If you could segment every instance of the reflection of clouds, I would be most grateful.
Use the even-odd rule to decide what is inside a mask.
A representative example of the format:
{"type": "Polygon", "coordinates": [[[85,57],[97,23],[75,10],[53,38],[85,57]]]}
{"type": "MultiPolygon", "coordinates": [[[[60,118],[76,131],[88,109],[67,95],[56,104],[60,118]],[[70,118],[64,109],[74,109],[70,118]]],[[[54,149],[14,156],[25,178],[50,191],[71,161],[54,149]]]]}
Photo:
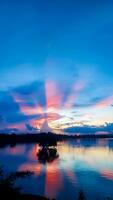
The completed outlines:
{"type": "Polygon", "coordinates": [[[40,145],[35,145],[32,147],[33,148],[29,150],[28,155],[27,155],[29,160],[34,161],[36,161],[37,157],[36,153],[38,152],[40,147],[38,146],[40,145]]]}
{"type": "MultiPolygon", "coordinates": [[[[38,162],[36,154],[39,149],[39,145],[36,145],[30,149],[27,154],[27,159],[28,157],[29,163],[27,160],[27,162],[23,164],[18,167],[18,171],[31,171],[35,174],[34,175],[39,177],[40,176],[43,174],[44,177],[45,175],[45,180],[44,184],[45,190],[45,196],[49,196],[51,198],[56,197],[58,192],[62,189],[63,185],[63,174],[60,167],[61,160],[59,159],[55,160],[52,162],[45,165],[41,164],[38,162]]],[[[76,181],[76,177],[73,171],[71,170],[66,169],[65,168],[64,173],[67,177],[69,181],[75,183],[76,181]]]]}
{"type": "Polygon", "coordinates": [[[101,176],[109,180],[113,180],[113,170],[103,170],[99,173],[101,173],[101,176]]]}
{"type": "Polygon", "coordinates": [[[72,171],[72,169],[67,169],[66,171],[65,169],[65,174],[70,182],[75,185],[76,185],[77,181],[77,178],[75,172],[72,171]]]}
{"type": "Polygon", "coordinates": [[[107,148],[108,142],[109,139],[107,138],[102,138],[100,139],[99,139],[96,141],[98,146],[106,146],[107,148]]]}
{"type": "Polygon", "coordinates": [[[18,171],[30,171],[34,173],[34,175],[39,176],[43,170],[43,167],[39,164],[36,163],[38,162],[32,163],[33,162],[29,162],[24,164],[23,164],[19,166],[18,171]]]}
{"type": "MultiPolygon", "coordinates": [[[[74,141],[73,143],[59,142],[58,147],[57,145],[57,150],[60,156],[59,159],[56,160],[51,163],[48,163],[45,165],[40,164],[36,156],[36,152],[40,149],[38,145],[32,146],[32,148],[28,151],[27,155],[28,161],[25,163],[19,166],[18,170],[21,171],[30,171],[34,172],[34,175],[38,177],[44,177],[44,187],[45,195],[50,197],[51,198],[56,198],[58,194],[62,189],[64,184],[64,178],[66,177],[68,182],[74,186],[75,187],[79,182],[79,177],[77,172],[80,171],[89,171],[91,170],[95,172],[99,173],[99,175],[110,180],[112,180],[113,160],[113,152],[111,151],[106,147],[98,147],[100,146],[92,147],[84,147],[81,142],[80,139],[78,144],[76,147],[74,141]]],[[[103,138],[102,140],[102,146],[104,143],[103,138]]],[[[101,143],[99,140],[98,145],[101,143]]],[[[105,145],[106,143],[108,141],[105,141],[105,145]]]]}
{"type": "Polygon", "coordinates": [[[78,187],[81,178],[79,175],[79,173],[83,172],[87,174],[91,171],[98,174],[98,178],[99,176],[101,177],[109,180],[113,180],[113,151],[108,148],[107,143],[108,145],[108,140],[104,139],[101,140],[92,141],[88,141],[80,140],[76,142],[74,141],[63,142],[59,142],[57,146],[57,150],[59,155],[59,158],[50,163],[47,163],[44,165],[38,162],[38,158],[37,158],[36,154],[39,149],[39,145],[34,145],[27,146],[27,150],[23,145],[18,145],[12,148],[13,147],[8,147],[6,151],[8,155],[8,149],[11,149],[9,155],[22,155],[26,158],[25,159],[18,167],[17,171],[29,171],[34,172],[35,178],[37,177],[37,183],[42,183],[44,188],[44,195],[49,197],[52,198],[56,198],[65,186],[65,181],[67,181],[67,184],[71,185],[71,187],[78,187]]]}
{"type": "Polygon", "coordinates": [[[56,197],[58,191],[59,192],[63,186],[63,181],[62,172],[58,169],[55,170],[55,172],[49,168],[49,165],[47,165],[46,168],[45,187],[45,196],[49,196],[51,198],[56,197]]]}
{"type": "Polygon", "coordinates": [[[13,155],[23,155],[25,152],[25,146],[21,145],[17,145],[15,146],[6,148],[5,151],[6,154],[13,155]]]}
{"type": "Polygon", "coordinates": [[[111,151],[106,147],[91,147],[87,148],[80,146],[82,147],[72,147],[72,146],[64,143],[62,146],[58,146],[58,150],[60,157],[60,163],[59,163],[61,168],[66,169],[70,168],[73,170],[77,171],[82,169],[89,170],[89,169],[94,170],[100,173],[101,170],[104,169],[113,170],[113,152],[111,151]]]}
{"type": "Polygon", "coordinates": [[[19,166],[18,171],[29,171],[33,172],[35,176],[39,176],[38,177],[43,175],[44,177],[44,186],[45,190],[44,195],[47,196],[51,197],[52,198],[56,196],[59,191],[63,186],[63,180],[62,173],[58,167],[57,163],[54,162],[50,164],[44,165],[41,164],[37,162],[28,162],[19,166]]]}

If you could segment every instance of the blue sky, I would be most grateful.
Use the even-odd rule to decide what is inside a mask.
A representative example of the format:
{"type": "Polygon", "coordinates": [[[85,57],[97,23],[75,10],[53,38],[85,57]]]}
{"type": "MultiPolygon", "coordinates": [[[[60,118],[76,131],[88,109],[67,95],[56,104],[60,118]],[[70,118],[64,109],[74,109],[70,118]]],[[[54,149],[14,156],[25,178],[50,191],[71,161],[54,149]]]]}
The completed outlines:
{"type": "Polygon", "coordinates": [[[76,127],[81,127],[88,126],[89,129],[95,126],[106,126],[106,121],[110,126],[113,122],[113,89],[112,85],[113,79],[113,1],[108,0],[104,1],[74,0],[59,0],[55,1],[49,0],[6,0],[2,0],[0,3],[0,86],[0,130],[16,128],[20,130],[27,129],[33,130],[38,129],[59,129],[72,130],[76,131],[76,127]]]}

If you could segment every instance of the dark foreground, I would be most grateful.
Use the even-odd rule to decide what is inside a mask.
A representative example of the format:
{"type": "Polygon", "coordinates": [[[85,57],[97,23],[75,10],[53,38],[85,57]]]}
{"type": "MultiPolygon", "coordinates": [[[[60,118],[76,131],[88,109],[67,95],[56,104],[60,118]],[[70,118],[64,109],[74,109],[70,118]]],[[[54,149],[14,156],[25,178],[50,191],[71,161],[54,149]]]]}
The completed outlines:
{"type": "MultiPolygon", "coordinates": [[[[22,179],[25,176],[29,176],[31,172],[18,172],[12,173],[6,176],[3,171],[1,167],[0,172],[0,198],[1,200],[9,198],[9,199],[16,200],[14,199],[19,200],[50,200],[49,198],[48,198],[41,196],[29,194],[23,194],[20,192],[20,188],[15,187],[14,184],[15,186],[15,181],[16,179],[21,177],[22,179]]],[[[77,198],[74,199],[77,200],[88,200],[85,197],[84,193],[81,191],[80,191],[77,198]]],[[[108,197],[105,199],[103,200],[113,200],[112,198],[108,197]]],[[[55,200],[56,199],[51,199],[51,200],[55,200]]],[[[65,200],[67,200],[66,198],[65,200]]]]}
{"type": "Polygon", "coordinates": [[[24,200],[49,200],[48,198],[40,196],[29,194],[22,194],[20,190],[22,189],[20,188],[15,187],[15,180],[18,178],[24,178],[26,176],[30,176],[31,174],[31,172],[18,172],[12,173],[8,175],[4,175],[4,172],[2,168],[0,170],[0,199],[7,199],[8,196],[9,199],[24,200]]]}

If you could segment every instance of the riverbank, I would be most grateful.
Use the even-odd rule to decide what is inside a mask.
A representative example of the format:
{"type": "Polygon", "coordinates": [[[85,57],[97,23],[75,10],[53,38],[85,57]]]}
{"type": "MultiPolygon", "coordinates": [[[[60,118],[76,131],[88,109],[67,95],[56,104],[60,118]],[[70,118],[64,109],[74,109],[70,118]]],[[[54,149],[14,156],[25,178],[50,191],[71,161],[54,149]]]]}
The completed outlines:
{"type": "Polygon", "coordinates": [[[19,134],[4,134],[0,133],[0,145],[22,143],[40,143],[46,145],[46,144],[50,144],[50,146],[52,145],[56,145],[56,142],[64,140],[73,139],[90,139],[107,138],[113,138],[113,134],[90,134],[80,135],[76,134],[72,135],[64,135],[51,133],[47,133],[31,134],[27,133],[19,134]]]}

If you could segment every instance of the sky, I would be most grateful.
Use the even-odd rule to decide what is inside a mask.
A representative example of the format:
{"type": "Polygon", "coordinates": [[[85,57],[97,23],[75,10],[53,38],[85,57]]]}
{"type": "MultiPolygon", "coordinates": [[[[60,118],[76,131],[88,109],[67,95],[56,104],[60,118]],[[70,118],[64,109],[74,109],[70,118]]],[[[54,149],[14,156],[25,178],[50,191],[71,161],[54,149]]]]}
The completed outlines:
{"type": "Polygon", "coordinates": [[[113,130],[113,42],[113,1],[107,0],[59,0],[55,1],[51,0],[1,0],[0,3],[0,129],[2,132],[15,131],[50,131],[54,130],[72,132],[107,132],[113,130]]]}

